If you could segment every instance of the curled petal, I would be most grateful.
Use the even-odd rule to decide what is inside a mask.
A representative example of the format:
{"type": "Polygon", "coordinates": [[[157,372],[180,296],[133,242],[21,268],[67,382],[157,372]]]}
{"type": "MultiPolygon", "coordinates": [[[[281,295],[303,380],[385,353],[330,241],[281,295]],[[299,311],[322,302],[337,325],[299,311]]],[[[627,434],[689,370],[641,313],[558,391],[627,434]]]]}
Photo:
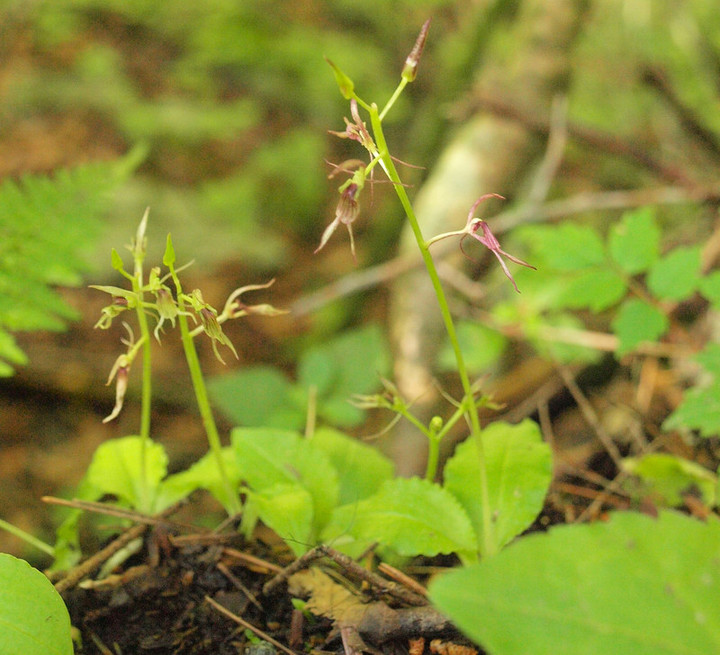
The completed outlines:
{"type": "Polygon", "coordinates": [[[106,384],[110,385],[113,379],[116,378],[116,396],[115,405],[111,413],[103,421],[104,424],[116,418],[119,414],[123,406],[125,394],[127,390],[130,366],[130,361],[126,354],[122,354],[117,359],[110,373],[108,380],[106,384]]]}

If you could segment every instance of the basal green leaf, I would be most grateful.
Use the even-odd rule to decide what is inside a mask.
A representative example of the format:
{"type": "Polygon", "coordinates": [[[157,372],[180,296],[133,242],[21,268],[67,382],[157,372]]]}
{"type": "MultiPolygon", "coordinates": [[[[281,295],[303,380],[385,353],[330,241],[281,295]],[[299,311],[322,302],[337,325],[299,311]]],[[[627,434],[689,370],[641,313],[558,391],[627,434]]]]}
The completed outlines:
{"type": "Polygon", "coordinates": [[[320,535],[319,541],[329,546],[354,558],[358,558],[370,548],[374,542],[369,539],[359,537],[353,532],[358,508],[357,501],[335,508],[328,523],[324,527],[320,535]]]}
{"type": "Polygon", "coordinates": [[[611,228],[608,241],[609,250],[613,260],[629,275],[634,275],[648,270],[657,260],[659,255],[660,231],[652,208],[641,208],[624,214],[621,221],[611,228]]]}
{"type": "Polygon", "coordinates": [[[667,317],[658,309],[639,299],[632,298],[624,302],[612,323],[612,327],[620,342],[616,354],[619,358],[632,351],[640,344],[644,342],[651,342],[659,339],[667,330],[669,325],[667,317]]]}
{"type": "Polygon", "coordinates": [[[648,288],[660,299],[674,301],[681,301],[691,296],[698,287],[700,280],[700,256],[701,250],[700,246],[677,248],[656,262],[651,269],[647,279],[648,288]]]}
{"type": "Polygon", "coordinates": [[[685,392],[681,403],[665,421],[662,426],[665,431],[680,429],[697,430],[702,437],[716,437],[720,431],[720,382],[716,382],[707,387],[691,389],[685,392]]]}
{"type": "Polygon", "coordinates": [[[24,561],[8,554],[0,553],[0,653],[7,655],[72,655],[74,651],[71,636],[70,618],[64,602],[47,577],[24,561]]]}
{"type": "Polygon", "coordinates": [[[147,497],[143,497],[143,490],[141,481],[143,442],[140,436],[127,436],[102,443],[96,450],[85,476],[86,483],[97,491],[97,497],[106,494],[116,495],[120,500],[141,511],[152,512],[158,487],[167,472],[168,459],[164,449],[160,444],[150,441],[145,444],[145,473],[147,485],[147,497]]]}
{"type": "Polygon", "coordinates": [[[256,428],[237,428],[232,431],[231,439],[236,461],[239,477],[258,493],[262,493],[267,489],[278,484],[298,484],[310,493],[313,502],[314,514],[314,524],[318,532],[329,519],[332,511],[337,504],[339,489],[338,473],[332,465],[328,456],[308,440],[294,432],[276,429],[256,428]]]}
{"type": "Polygon", "coordinates": [[[602,239],[596,230],[591,227],[568,222],[555,226],[530,226],[517,230],[516,234],[531,247],[538,260],[535,265],[550,267],[563,271],[571,271],[580,270],[587,267],[601,265],[606,259],[605,249],[602,239]]]}
{"type": "Polygon", "coordinates": [[[525,537],[493,557],[440,577],[430,587],[430,597],[437,607],[492,655],[645,655],[715,655],[720,649],[720,522],[712,515],[705,523],[667,510],[656,519],[636,513],[617,513],[607,522],[569,525],[525,537]]]}
{"type": "MultiPolygon", "coordinates": [[[[160,511],[166,507],[184,498],[197,489],[204,489],[210,492],[231,515],[234,502],[230,498],[221,478],[218,465],[214,453],[208,452],[186,470],[169,476],[161,483],[156,502],[156,511],[160,511]]],[[[222,451],[224,469],[234,493],[238,494],[239,478],[234,452],[231,447],[224,447],[222,451]]]]}
{"type": "Polygon", "coordinates": [[[301,555],[315,545],[315,538],[313,534],[314,505],[313,499],[308,491],[299,484],[295,483],[279,483],[264,488],[261,492],[248,491],[248,503],[252,505],[261,520],[283,538],[296,555],[301,555]]]}
{"type": "Polygon", "coordinates": [[[641,485],[639,493],[642,497],[649,497],[657,504],[671,507],[684,505],[683,493],[699,493],[702,501],[710,507],[717,505],[717,494],[718,476],[704,467],[692,461],[667,453],[651,453],[639,458],[625,458],[622,462],[623,470],[639,478],[641,485]]]}
{"type": "MultiPolygon", "coordinates": [[[[493,541],[496,548],[500,548],[530,526],[542,509],[545,497],[552,478],[552,460],[550,448],[543,440],[538,425],[529,419],[515,425],[499,422],[492,423],[482,433],[484,454],[487,466],[493,541]]],[[[481,547],[484,543],[484,527],[482,517],[480,470],[477,446],[471,438],[457,446],[455,453],[446,464],[444,472],[444,487],[458,499],[470,518],[481,547]]]]}
{"type": "Polygon", "coordinates": [[[377,494],[358,503],[351,530],[356,537],[389,546],[401,555],[408,556],[422,555],[433,556],[439,553],[464,553],[470,556],[477,550],[476,538],[469,518],[457,500],[449,492],[437,485],[425,480],[398,478],[385,482],[377,494]]]}
{"type": "Polygon", "coordinates": [[[376,449],[338,431],[328,428],[319,428],[311,438],[312,445],[321,450],[327,455],[338,474],[339,482],[338,505],[355,502],[376,493],[383,482],[392,478],[394,470],[394,466],[391,461],[376,449]]]}
{"type": "Polygon", "coordinates": [[[627,288],[622,277],[609,268],[592,267],[582,271],[568,280],[567,285],[558,302],[558,306],[577,309],[582,308],[588,308],[596,313],[608,308],[620,301],[627,292],[627,288]]]}

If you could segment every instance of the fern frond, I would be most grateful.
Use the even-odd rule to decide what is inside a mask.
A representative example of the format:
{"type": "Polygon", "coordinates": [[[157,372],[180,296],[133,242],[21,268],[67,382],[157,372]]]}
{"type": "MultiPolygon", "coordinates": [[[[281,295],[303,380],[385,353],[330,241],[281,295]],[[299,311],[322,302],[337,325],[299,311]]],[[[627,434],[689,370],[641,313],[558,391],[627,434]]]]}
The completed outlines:
{"type": "Polygon", "coordinates": [[[11,376],[14,366],[25,363],[26,357],[9,332],[36,330],[62,330],[68,320],[76,318],[76,313],[53,288],[57,285],[72,286],[80,283],[82,271],[87,269],[87,255],[100,230],[102,217],[112,201],[112,194],[136,167],[144,155],[137,148],[121,159],[113,162],[94,163],[58,171],[51,176],[39,175],[25,175],[18,181],[6,180],[0,184],[0,376],[11,376]]]}

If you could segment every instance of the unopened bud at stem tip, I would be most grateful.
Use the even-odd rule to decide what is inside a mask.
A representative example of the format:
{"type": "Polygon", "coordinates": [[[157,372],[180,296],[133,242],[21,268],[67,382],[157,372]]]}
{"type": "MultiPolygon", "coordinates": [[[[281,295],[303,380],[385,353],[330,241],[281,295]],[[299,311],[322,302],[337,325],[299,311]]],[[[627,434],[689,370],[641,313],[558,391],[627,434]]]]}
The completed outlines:
{"type": "Polygon", "coordinates": [[[427,19],[423,25],[412,49],[407,58],[401,74],[401,77],[411,83],[416,78],[418,64],[423,51],[430,25],[430,19],[427,19]]]}

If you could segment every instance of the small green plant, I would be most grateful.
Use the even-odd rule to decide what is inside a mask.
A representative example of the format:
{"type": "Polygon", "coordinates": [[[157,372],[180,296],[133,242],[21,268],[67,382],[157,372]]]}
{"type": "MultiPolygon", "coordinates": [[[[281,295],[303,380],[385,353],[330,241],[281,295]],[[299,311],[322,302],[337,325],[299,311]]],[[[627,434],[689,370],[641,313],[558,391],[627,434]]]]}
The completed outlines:
{"type": "MultiPolygon", "coordinates": [[[[185,293],[180,280],[172,240],[168,234],[163,261],[167,271],[164,275],[160,267],[154,267],[146,274],[145,259],[147,244],[146,232],[149,212],[147,210],[128,249],[132,257],[132,270],[126,271],[122,256],[113,248],[111,259],[112,267],[129,282],[129,288],[113,286],[92,286],[111,296],[112,300],[103,310],[96,327],[108,330],[115,320],[127,312],[135,313],[139,334],[138,338],[127,322],[122,322],[128,337],[122,340],[126,350],[116,358],[107,383],[115,382],[116,396],[114,408],[104,421],[114,420],[122,409],[131,369],[139,357],[142,371],[140,433],[109,441],[98,448],[76,494],[84,500],[95,500],[105,495],[113,495],[123,504],[148,513],[159,511],[199,488],[207,489],[217,498],[230,515],[239,515],[242,507],[238,491],[239,480],[228,449],[223,449],[211,408],[194,341],[202,333],[210,338],[215,356],[223,362],[218,344],[236,355],[233,345],[221,329],[224,322],[252,314],[271,316],[282,312],[267,304],[247,305],[242,298],[245,293],[266,288],[273,283],[243,286],[232,292],[220,312],[204,300],[200,289],[185,293]],[[152,395],[151,342],[159,341],[168,324],[174,328],[177,324],[209,446],[208,453],[188,470],[167,477],[168,458],[162,446],[152,440],[150,423],[152,395]],[[155,328],[150,332],[149,315],[155,320],[155,328]]],[[[55,567],[66,567],[78,557],[76,528],[79,512],[73,512],[59,528],[55,567]]]]}

